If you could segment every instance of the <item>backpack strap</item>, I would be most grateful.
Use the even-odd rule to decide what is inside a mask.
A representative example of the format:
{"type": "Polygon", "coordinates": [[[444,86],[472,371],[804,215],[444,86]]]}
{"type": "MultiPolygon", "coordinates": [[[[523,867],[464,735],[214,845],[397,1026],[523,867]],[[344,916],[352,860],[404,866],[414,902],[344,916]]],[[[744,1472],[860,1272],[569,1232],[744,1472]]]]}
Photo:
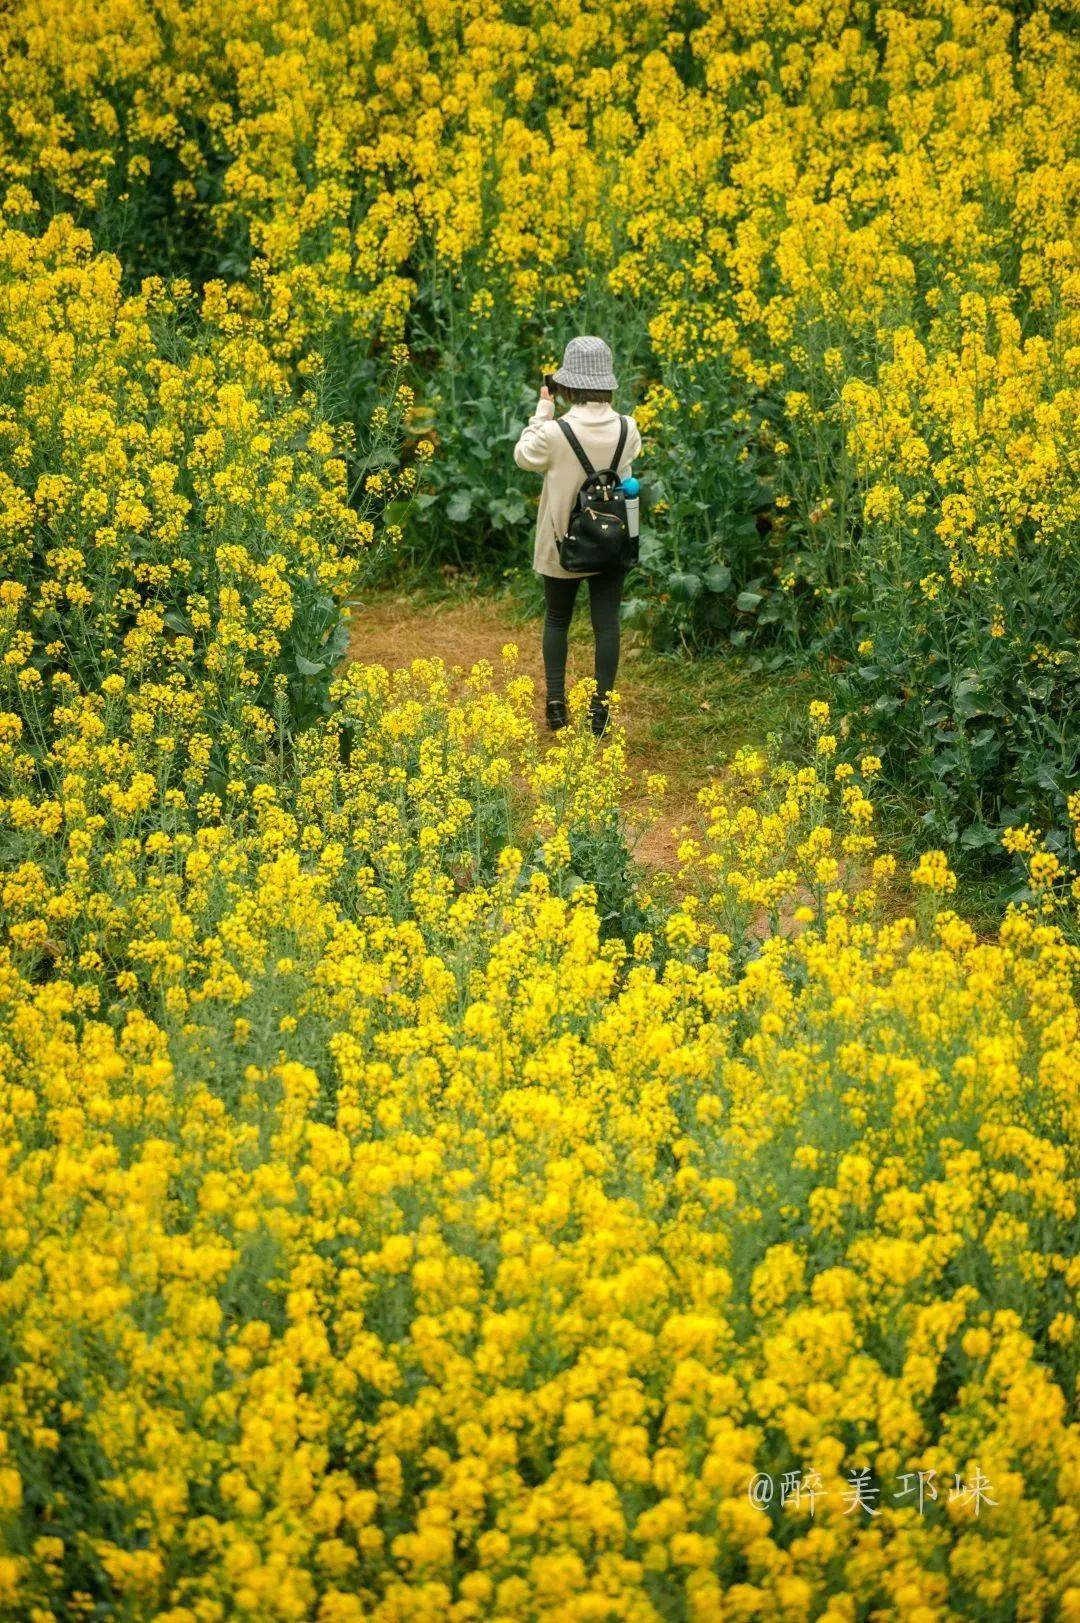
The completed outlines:
{"type": "MultiPolygon", "coordinates": [[[[558,418],[558,425],[573,450],[587,477],[593,476],[596,471],[590,462],[573,430],[564,418],[558,418]]],[[[619,417],[620,429],[619,438],[611,467],[617,474],[628,431],[627,418],[620,413],[619,417]]]]}
{"type": "Polygon", "coordinates": [[[612,464],[612,468],[617,475],[628,430],[627,419],[620,414],[620,432],[617,447],[612,464]]]}
{"type": "Polygon", "coordinates": [[[560,428],[574,452],[585,473],[587,478],[593,476],[596,470],[594,469],[572,429],[563,417],[556,420],[560,428]]]}

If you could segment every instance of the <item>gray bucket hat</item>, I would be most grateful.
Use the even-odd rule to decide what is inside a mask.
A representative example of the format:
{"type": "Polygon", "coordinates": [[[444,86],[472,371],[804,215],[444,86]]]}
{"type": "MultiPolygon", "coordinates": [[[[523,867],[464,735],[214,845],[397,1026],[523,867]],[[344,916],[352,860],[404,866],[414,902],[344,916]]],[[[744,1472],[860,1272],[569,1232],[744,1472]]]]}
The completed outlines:
{"type": "Polygon", "coordinates": [[[561,366],[552,376],[555,383],[579,389],[614,390],[618,385],[614,374],[612,353],[606,341],[594,336],[574,337],[567,345],[561,366]]]}

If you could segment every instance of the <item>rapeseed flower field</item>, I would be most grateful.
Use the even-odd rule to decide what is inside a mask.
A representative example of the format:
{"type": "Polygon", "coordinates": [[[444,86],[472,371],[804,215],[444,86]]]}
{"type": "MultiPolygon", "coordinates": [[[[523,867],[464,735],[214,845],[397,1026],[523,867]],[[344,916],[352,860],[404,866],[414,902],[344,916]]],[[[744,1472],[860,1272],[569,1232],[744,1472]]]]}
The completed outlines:
{"type": "Polygon", "coordinates": [[[1077,1254],[1077,777],[1075,34],[1058,8],[947,4],[513,6],[339,4],[14,0],[0,20],[0,841],[0,1616],[20,1619],[297,1620],[1080,1618],[1077,1254]],[[657,464],[641,606],[659,630],[839,665],[840,687],[810,707],[806,761],[748,745],[702,788],[670,874],[632,864],[626,737],[592,740],[580,685],[569,730],[542,744],[516,647],[458,674],[421,655],[400,670],[343,661],[350,603],[376,565],[430,532],[432,555],[520,543],[525,510],[504,468],[515,350],[548,342],[563,322],[622,333],[657,464]],[[993,842],[1024,870],[1026,890],[991,936],[957,910],[956,858],[993,842]],[[929,834],[904,906],[874,808],[883,784],[924,799],[929,834]]]}
{"type": "Polygon", "coordinates": [[[1000,851],[1000,828],[1034,821],[1069,846],[1068,795],[1080,787],[1077,360],[1080,349],[1078,46],[1067,6],[923,0],[900,6],[755,0],[689,7],[680,0],[628,0],[543,7],[451,0],[416,8],[325,0],[164,1],[13,0],[0,24],[7,92],[0,113],[0,175],[9,214],[25,208],[34,223],[68,209],[138,277],[149,272],[238,282],[263,297],[274,354],[301,372],[322,355],[341,401],[366,392],[365,342],[407,339],[422,358],[423,406],[438,426],[437,500],[412,527],[411,546],[431,560],[517,564],[527,491],[506,481],[506,449],[542,364],[572,331],[607,333],[633,386],[650,453],[651,494],[634,610],[661,640],[695,646],[725,642],[826,665],[892,791],[917,794],[933,841],[967,861],[1000,851]]]}

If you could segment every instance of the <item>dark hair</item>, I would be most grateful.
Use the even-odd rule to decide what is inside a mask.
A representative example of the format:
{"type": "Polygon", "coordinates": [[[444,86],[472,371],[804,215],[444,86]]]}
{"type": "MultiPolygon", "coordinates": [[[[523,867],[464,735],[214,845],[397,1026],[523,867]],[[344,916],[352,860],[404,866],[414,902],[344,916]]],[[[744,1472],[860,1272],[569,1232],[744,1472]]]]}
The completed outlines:
{"type": "Polygon", "coordinates": [[[611,403],[614,391],[610,390],[580,388],[559,384],[556,387],[557,392],[562,398],[571,403],[596,402],[602,402],[611,403]]]}

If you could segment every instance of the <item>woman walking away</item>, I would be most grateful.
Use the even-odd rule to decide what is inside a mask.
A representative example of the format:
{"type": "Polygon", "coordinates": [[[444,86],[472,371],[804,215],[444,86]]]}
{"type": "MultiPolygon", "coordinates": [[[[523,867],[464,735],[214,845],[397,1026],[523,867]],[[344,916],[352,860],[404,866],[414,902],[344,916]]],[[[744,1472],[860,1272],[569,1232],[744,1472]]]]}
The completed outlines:
{"type": "MultiPolygon", "coordinates": [[[[546,609],[543,634],[547,726],[556,731],[568,723],[565,687],[568,633],[580,580],[588,578],[595,651],[596,692],[591,701],[590,718],[593,733],[600,738],[608,722],[608,699],[615,682],[619,658],[619,616],[624,580],[630,566],[624,548],[622,557],[597,569],[569,570],[560,561],[559,539],[566,537],[579,494],[588,481],[588,468],[598,471],[614,468],[625,477],[642,445],[634,418],[621,417],[610,404],[617,384],[610,347],[599,337],[582,336],[568,342],[561,367],[546,380],[535,411],[518,440],[513,457],[520,468],[543,475],[532,567],[543,577],[546,609]],[[570,408],[557,420],[551,385],[570,408]]],[[[611,527],[605,513],[590,507],[587,512],[606,530],[611,527]]],[[[595,550],[603,551],[601,530],[593,532],[601,538],[595,550]]]]}

